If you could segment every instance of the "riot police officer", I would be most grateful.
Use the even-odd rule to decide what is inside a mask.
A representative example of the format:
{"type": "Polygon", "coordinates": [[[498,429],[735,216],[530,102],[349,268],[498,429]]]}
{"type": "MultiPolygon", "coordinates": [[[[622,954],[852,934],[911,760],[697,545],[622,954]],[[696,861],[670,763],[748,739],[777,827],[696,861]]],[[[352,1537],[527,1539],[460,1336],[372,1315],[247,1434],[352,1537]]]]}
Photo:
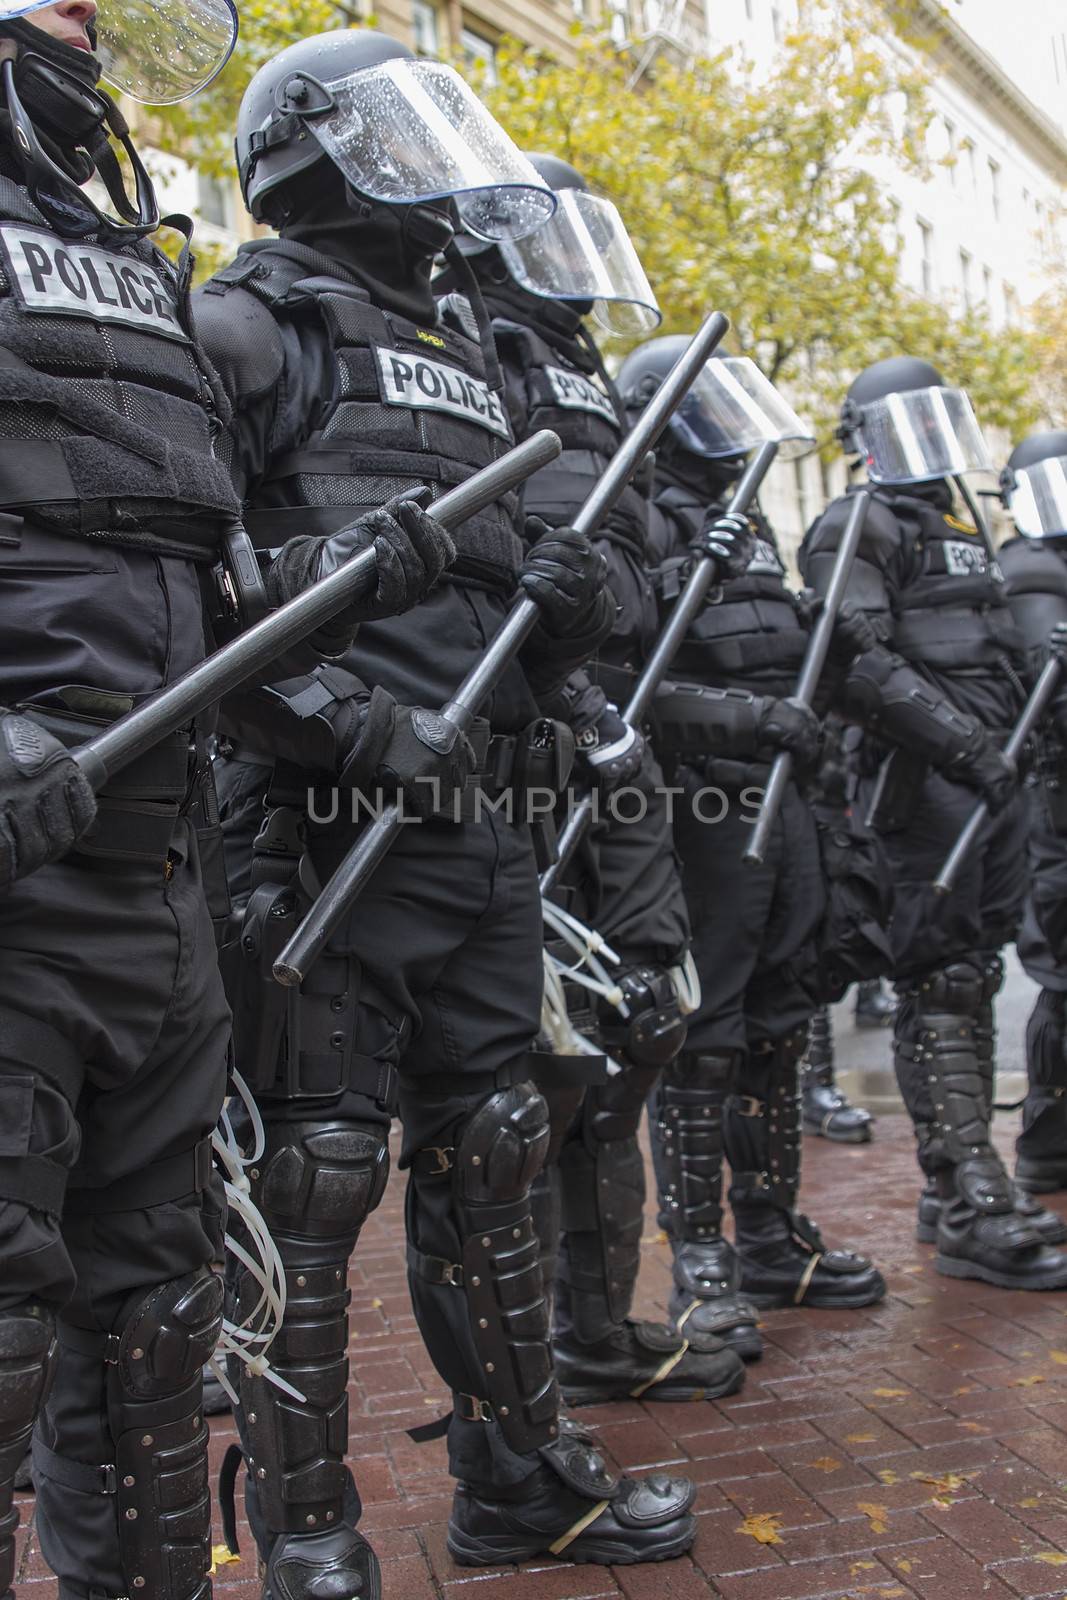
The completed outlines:
{"type": "MultiPolygon", "coordinates": [[[[389,1120],[399,1104],[407,1194],[409,1280],[417,1320],[432,1359],[453,1395],[448,1452],[457,1487],[448,1543],[458,1561],[477,1565],[548,1552],[615,1562],[679,1553],[692,1541],[691,1484],[662,1478],[618,1484],[580,1436],[561,1437],[530,1189],[548,1137],[546,1106],[530,1081],[529,1051],[539,1026],[541,925],[534,851],[523,814],[480,805],[559,776],[562,737],[536,704],[607,632],[613,607],[595,551],[574,532],[559,530],[524,559],[513,503],[504,503],[460,527],[452,575],[403,626],[377,621],[315,674],[231,701],[224,725],[235,744],[222,776],[232,826],[233,879],[250,890],[242,947],[255,952],[310,882],[325,880],[354,840],[356,793],[397,795],[421,821],[408,826],[280,1021],[257,1004],[269,989],[249,962],[250,1006],[238,996],[237,1058],[255,1082],[267,1139],[253,1188],[284,1258],[290,1297],[275,1364],[309,1402],[300,1412],[255,1376],[242,1373],[241,1439],[249,1471],[245,1502],[265,1566],[266,1595],[361,1594],[377,1582],[374,1556],[355,1529],[358,1504],[344,1460],[347,1442],[347,1260],[387,1178],[389,1120]],[[523,659],[502,678],[470,740],[453,740],[436,713],[500,628],[518,580],[544,609],[523,659]],[[254,852],[240,845],[265,796],[269,813],[254,852]],[[333,789],[306,809],[309,782],[333,789]]],[[[197,321],[235,403],[228,450],[254,542],[267,550],[291,529],[324,531],[420,482],[438,493],[504,452],[511,440],[488,323],[477,297],[435,303],[430,269],[461,223],[492,238],[525,231],[552,213],[552,195],[456,74],[373,31],[340,30],[293,45],[258,73],[243,98],[236,135],[240,179],[251,214],[281,233],[245,246],[198,296],[197,321]]],[[[242,1277],[238,1299],[259,1291],[242,1277]]]]}
{"type": "MultiPolygon", "coordinates": [[[[94,0],[65,0],[0,22],[0,248],[4,257],[0,302],[4,657],[0,750],[0,1594],[8,1594],[15,1568],[11,1484],[39,1416],[33,1451],[40,1546],[68,1600],[141,1594],[147,1600],[192,1600],[210,1594],[207,1435],[201,1411],[201,1364],[214,1351],[222,1320],[222,1284],[209,1268],[222,1246],[221,1188],[212,1176],[210,1137],[224,1097],[229,1029],[193,819],[212,820],[202,736],[183,728],[110,780],[96,801],[67,750],[200,661],[209,639],[203,599],[238,507],[228,475],[211,451],[226,399],[191,331],[188,252],[175,270],[147,238],[160,221],[152,187],[114,102],[96,86],[102,69],[110,82],[145,102],[172,101],[201,87],[227,59],[237,28],[230,0],[201,6],[197,33],[187,31],[183,8],[161,0],[132,24],[119,6],[96,44],[94,0]],[[136,179],[136,197],[126,195],[111,139],[122,144],[136,179]],[[102,213],[82,187],[95,173],[118,215],[102,213]]],[[[397,522],[382,519],[414,572],[421,558],[397,522]]],[[[443,528],[430,535],[431,581],[451,549],[443,528]]],[[[306,576],[321,552],[304,547],[306,576]]],[[[295,592],[279,573],[277,599],[295,592]]]]}
{"type": "MultiPolygon", "coordinates": [[[[1061,690],[1039,738],[1037,766],[1026,792],[1029,814],[1029,892],[1016,948],[1025,968],[1041,987],[1026,1032],[1029,1087],[1023,1110],[1023,1128],[1016,1144],[1016,1188],[1032,1195],[1052,1192],[1067,1185],[1067,1041],[1064,1022],[1067,1003],[1067,856],[1064,799],[1067,758],[1067,703],[1061,690]]],[[[1034,677],[1047,658],[1051,635],[1067,621],[1067,495],[1063,473],[1067,464],[1067,429],[1035,431],[1013,448],[1001,477],[1002,494],[1019,536],[1000,547],[999,556],[1011,607],[1034,677]]]]}
{"type": "MultiPolygon", "coordinates": [[[[669,755],[678,787],[674,830],[693,927],[693,946],[702,994],[683,1052],[665,1073],[650,1117],[662,1217],[673,1250],[675,1286],[669,1307],[680,1328],[713,1331],[747,1360],[760,1354],[756,1304],[864,1305],[882,1297],[885,1283],[869,1262],[850,1253],[825,1250],[816,1228],[796,1210],[800,1150],[798,1068],[814,1003],[811,985],[825,895],[814,819],[795,783],[789,788],[767,865],[754,869],[741,861],[772,753],[784,748],[809,767],[818,753],[818,724],[814,715],[788,699],[808,640],[804,620],[788,588],[772,529],[755,514],[756,543],[745,570],[712,592],[677,655],[670,684],[656,707],[661,754],[669,755]],[[722,1168],[724,1146],[731,1165],[736,1248],[722,1237],[722,1168]]],[[[751,448],[768,438],[781,439],[784,452],[808,442],[802,425],[751,361],[737,357],[712,359],[673,421],[657,455],[653,533],[663,560],[659,585],[666,605],[680,592],[694,545],[722,526],[721,510],[751,448]]],[[[642,346],[624,361],[617,381],[628,407],[646,405],[688,341],[672,336],[642,346]]]]}
{"type": "MultiPolygon", "coordinates": [[[[901,1092],[915,1125],[919,1162],[927,1183],[920,1210],[920,1230],[936,1234],[938,1271],[1028,1290],[1067,1284],[1067,1259],[1050,1249],[1017,1207],[1013,1187],[989,1138],[994,1072],[994,1000],[1004,978],[1000,948],[1015,936],[1025,884],[1025,816],[1013,767],[997,747],[1021,706],[1023,660],[998,566],[977,527],[956,515],[951,476],[989,467],[983,442],[967,398],[927,362],[905,356],[878,362],[853,381],[841,414],[845,450],[864,459],[873,495],[848,593],[870,623],[871,639],[847,668],[846,703],[887,747],[871,814],[895,885],[891,940],[900,1005],[894,1023],[895,1064],[901,1092]],[[951,896],[937,896],[931,882],[974,803],[978,792],[993,813],[951,896]]],[[[824,590],[850,509],[852,489],[816,520],[805,541],[801,568],[816,591],[824,590]]]]}
{"type": "MultiPolygon", "coordinates": [[[[534,1191],[547,1276],[555,1283],[554,1349],[561,1390],[570,1403],[586,1404],[639,1395],[646,1400],[714,1398],[740,1386],[742,1362],[713,1339],[630,1319],[643,1228],[644,1165],[637,1138],[644,1103],[665,1064],[680,1049],[685,1034],[675,984],[688,947],[688,920],[672,842],[661,770],[640,730],[628,727],[620,715],[658,628],[657,606],[647,566],[648,486],[630,484],[597,537],[617,606],[613,632],[588,668],[572,674],[548,709],[569,723],[576,735],[580,787],[595,788],[601,812],[578,861],[551,897],[598,932],[619,959],[610,974],[615,1004],[568,982],[574,1025],[588,1030],[624,1069],[583,1091],[573,1075],[580,1058],[564,1057],[538,1079],[553,1122],[553,1147],[534,1191]],[[631,814],[611,818],[610,797],[625,788],[631,814]]],[[[551,526],[565,525],[590,492],[624,435],[626,416],[586,319],[615,334],[653,329],[660,318],[655,298],[617,208],[591,192],[576,168],[554,156],[531,154],[529,160],[557,197],[557,212],[537,233],[495,246],[468,238],[464,244],[490,312],[517,438],[547,426],[563,440],[561,456],[526,482],[524,508],[551,526]]],[[[570,969],[571,952],[563,946],[559,956],[570,969]]]]}

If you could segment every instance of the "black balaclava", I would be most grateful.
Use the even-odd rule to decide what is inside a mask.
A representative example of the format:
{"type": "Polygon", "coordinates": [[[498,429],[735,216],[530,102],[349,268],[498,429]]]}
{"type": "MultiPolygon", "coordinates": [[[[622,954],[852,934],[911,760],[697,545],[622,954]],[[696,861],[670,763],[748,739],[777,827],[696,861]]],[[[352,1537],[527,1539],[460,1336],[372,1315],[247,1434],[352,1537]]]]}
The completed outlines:
{"type": "MultiPolygon", "coordinates": [[[[85,147],[101,135],[100,108],[86,96],[83,114],[74,95],[58,90],[21,58],[32,53],[93,90],[100,79],[100,64],[95,55],[59,40],[35,26],[30,18],[23,17],[0,22],[0,38],[12,39],[19,49],[15,68],[17,89],[48,155],[75,183],[82,184],[92,175],[95,163],[85,147]]],[[[17,179],[21,169],[7,153],[11,142],[11,121],[5,106],[0,109],[0,140],[4,146],[0,159],[17,179]]],[[[91,23],[87,30],[95,45],[95,29],[91,23]]]]}
{"type": "Polygon", "coordinates": [[[450,235],[451,208],[443,204],[429,216],[429,206],[405,206],[376,201],[353,190],[333,164],[324,163],[321,174],[304,174],[299,182],[306,188],[313,183],[307,204],[278,223],[281,237],[310,248],[334,262],[372,295],[376,303],[418,322],[431,325],[437,320],[436,300],[430,283],[436,247],[428,241],[421,222],[432,231],[434,215],[440,217],[442,241],[450,235]]]}

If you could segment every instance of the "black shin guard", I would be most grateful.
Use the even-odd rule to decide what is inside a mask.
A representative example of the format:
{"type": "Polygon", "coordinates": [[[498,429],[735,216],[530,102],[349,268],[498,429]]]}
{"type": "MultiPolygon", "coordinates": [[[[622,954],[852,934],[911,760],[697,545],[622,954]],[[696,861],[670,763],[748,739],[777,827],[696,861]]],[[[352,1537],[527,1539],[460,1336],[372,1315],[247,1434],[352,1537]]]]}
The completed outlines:
{"type": "Polygon", "coordinates": [[[841,1143],[864,1143],[870,1141],[872,1117],[865,1109],[851,1106],[847,1098],[836,1085],[833,1030],[829,1007],[823,1006],[815,1012],[810,1023],[808,1041],[802,1067],[802,1118],[804,1130],[841,1143]]]}
{"type": "Polygon", "coordinates": [[[36,1303],[0,1312],[0,1600],[5,1600],[12,1588],[15,1569],[14,1535],[20,1518],[12,1502],[16,1476],[29,1449],[34,1423],[46,1396],[54,1374],[57,1353],[52,1312],[44,1306],[36,1303]]]}
{"type": "Polygon", "coordinates": [[[1016,1183],[1029,1193],[1050,1193],[1067,1186],[1067,992],[1041,990],[1028,1021],[1026,1039],[1028,1079],[1028,1093],[1024,1103],[1022,1131],[1016,1143],[1016,1183]]]}

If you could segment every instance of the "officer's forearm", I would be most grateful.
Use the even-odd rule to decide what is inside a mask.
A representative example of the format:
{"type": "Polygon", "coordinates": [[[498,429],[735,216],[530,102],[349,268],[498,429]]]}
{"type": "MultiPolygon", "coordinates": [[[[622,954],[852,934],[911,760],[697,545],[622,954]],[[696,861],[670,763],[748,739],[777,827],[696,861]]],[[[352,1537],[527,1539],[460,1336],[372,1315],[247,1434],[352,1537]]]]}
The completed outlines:
{"type": "Polygon", "coordinates": [[[959,710],[944,694],[930,685],[912,667],[881,645],[855,658],[845,678],[843,702],[845,711],[871,731],[941,767],[970,755],[985,744],[985,731],[979,723],[959,710]]]}

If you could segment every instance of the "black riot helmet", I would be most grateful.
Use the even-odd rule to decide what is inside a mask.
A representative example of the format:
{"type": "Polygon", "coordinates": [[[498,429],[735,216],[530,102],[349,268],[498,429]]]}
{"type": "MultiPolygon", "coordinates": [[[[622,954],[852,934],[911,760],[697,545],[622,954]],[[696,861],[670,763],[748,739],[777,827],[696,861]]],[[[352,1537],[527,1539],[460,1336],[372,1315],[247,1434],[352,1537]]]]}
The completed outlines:
{"type": "Polygon", "coordinates": [[[570,189],[588,191],[588,184],[579,171],[572,165],[561,158],[550,154],[537,152],[527,152],[527,157],[531,164],[548,187],[554,191],[570,189]]]}
{"type": "Polygon", "coordinates": [[[333,167],[351,192],[374,203],[444,212],[453,201],[464,227],[481,238],[505,239],[542,226],[556,208],[551,193],[511,140],[452,67],[418,57],[399,41],[373,30],[354,28],[322,34],[294,43],[259,70],[246,89],[238,116],[235,151],[243,195],[253,218],[278,222],[299,211],[313,172],[333,167]]]}
{"type": "Polygon", "coordinates": [[[1019,532],[1026,537],[1036,539],[1067,537],[1067,429],[1035,430],[1016,445],[1000,475],[1001,497],[1019,532]]]}
{"type": "MultiPolygon", "coordinates": [[[[716,351],[702,369],[670,420],[665,438],[676,461],[687,459],[693,467],[700,463],[721,483],[730,481],[742,471],[747,453],[770,439],[777,441],[783,459],[802,454],[814,443],[813,436],[752,360],[716,351]]],[[[627,408],[643,409],[691,344],[690,336],[675,335],[657,338],[635,349],[623,362],[616,384],[627,408]]]]}
{"type": "Polygon", "coordinates": [[[871,482],[892,485],[929,483],[975,471],[990,471],[991,463],[969,399],[963,390],[947,386],[939,370],[925,359],[899,355],[872,364],[853,381],[843,402],[837,435],[847,453],[863,457],[871,482]]]}

